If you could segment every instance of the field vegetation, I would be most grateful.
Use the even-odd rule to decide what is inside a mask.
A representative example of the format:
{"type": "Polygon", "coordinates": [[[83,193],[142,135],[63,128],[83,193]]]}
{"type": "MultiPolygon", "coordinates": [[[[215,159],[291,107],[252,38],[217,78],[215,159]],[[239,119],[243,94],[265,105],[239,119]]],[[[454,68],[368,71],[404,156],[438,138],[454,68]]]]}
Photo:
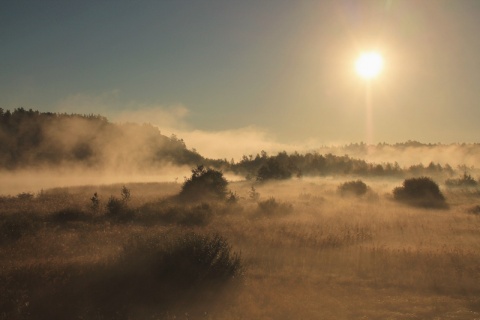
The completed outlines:
{"type": "Polygon", "coordinates": [[[237,201],[228,201],[228,196],[191,201],[179,200],[179,196],[192,178],[209,172],[207,168],[196,168],[184,184],[166,183],[90,186],[45,190],[35,194],[0,197],[0,260],[0,319],[474,319],[480,317],[480,190],[440,187],[448,207],[439,209],[411,206],[395,200],[395,190],[406,181],[379,179],[350,180],[301,178],[253,184],[251,180],[227,184],[237,201]],[[378,196],[343,196],[338,190],[349,186],[354,190],[363,190],[363,183],[378,196]]]}

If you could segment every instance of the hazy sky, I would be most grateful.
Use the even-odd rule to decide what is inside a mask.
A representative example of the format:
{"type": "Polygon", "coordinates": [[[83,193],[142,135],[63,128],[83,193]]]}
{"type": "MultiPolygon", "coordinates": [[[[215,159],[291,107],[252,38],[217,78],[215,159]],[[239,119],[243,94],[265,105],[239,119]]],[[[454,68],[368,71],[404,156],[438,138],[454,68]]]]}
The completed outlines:
{"type": "Polygon", "coordinates": [[[118,1],[17,1],[2,1],[0,13],[0,107],[7,109],[22,107],[48,111],[62,111],[80,113],[101,113],[116,121],[147,121],[158,125],[163,131],[185,136],[190,148],[201,140],[208,144],[211,138],[227,137],[230,148],[236,140],[263,141],[280,144],[309,145],[366,141],[366,119],[365,82],[354,72],[354,62],[360,51],[375,49],[383,54],[385,66],[383,74],[372,82],[373,142],[399,142],[411,139],[426,142],[478,142],[480,108],[480,1],[444,0],[312,1],[234,0],[118,1]]]}

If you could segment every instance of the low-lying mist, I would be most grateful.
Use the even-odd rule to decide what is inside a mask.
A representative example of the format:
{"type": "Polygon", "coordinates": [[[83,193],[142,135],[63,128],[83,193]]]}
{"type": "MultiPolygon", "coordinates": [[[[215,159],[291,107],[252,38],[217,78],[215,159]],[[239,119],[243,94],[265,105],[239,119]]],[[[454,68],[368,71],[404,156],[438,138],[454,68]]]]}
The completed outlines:
{"type": "Polygon", "coordinates": [[[181,182],[189,175],[192,168],[201,165],[221,170],[230,181],[246,179],[254,180],[339,176],[356,175],[360,177],[400,179],[407,176],[423,175],[434,176],[442,183],[447,179],[456,177],[465,172],[477,178],[478,170],[473,168],[480,161],[480,144],[424,144],[412,141],[390,145],[382,144],[371,146],[361,143],[342,146],[331,146],[315,147],[313,141],[297,144],[286,144],[278,143],[264,131],[253,127],[219,132],[181,131],[187,139],[189,150],[185,140],[174,134],[168,137],[161,133],[159,128],[149,124],[125,123],[112,123],[100,115],[71,115],[39,112],[20,108],[12,112],[0,109],[0,162],[1,194],[15,194],[19,192],[37,192],[41,189],[69,186],[138,182],[181,182]]]}
{"type": "Polygon", "coordinates": [[[98,185],[139,182],[159,182],[182,183],[185,177],[189,175],[191,168],[188,166],[165,166],[152,172],[130,171],[132,172],[103,170],[87,170],[83,168],[64,167],[56,169],[47,169],[37,170],[33,169],[13,171],[0,171],[0,195],[15,195],[19,193],[25,192],[34,194],[42,190],[53,188],[89,185],[98,185]]]}

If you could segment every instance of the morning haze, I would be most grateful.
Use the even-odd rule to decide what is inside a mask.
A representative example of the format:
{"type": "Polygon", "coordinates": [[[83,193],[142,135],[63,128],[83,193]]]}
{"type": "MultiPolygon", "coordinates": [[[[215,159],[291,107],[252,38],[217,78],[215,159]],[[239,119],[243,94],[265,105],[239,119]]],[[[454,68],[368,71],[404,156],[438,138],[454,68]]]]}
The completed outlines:
{"type": "Polygon", "coordinates": [[[387,319],[480,319],[480,288],[478,284],[480,259],[480,144],[478,140],[480,43],[479,36],[480,3],[472,0],[254,1],[92,1],[74,2],[5,2],[0,13],[0,234],[0,319],[9,319],[387,319]]]}
{"type": "Polygon", "coordinates": [[[383,74],[373,82],[372,101],[374,105],[374,142],[392,143],[410,140],[432,143],[475,142],[479,94],[476,85],[480,79],[477,72],[480,44],[477,36],[479,5],[476,1],[263,1],[259,3],[214,1],[150,2],[139,4],[121,0],[114,5],[89,0],[78,4],[8,2],[2,11],[0,38],[4,49],[0,54],[2,64],[0,102],[4,108],[31,107],[43,111],[52,111],[101,114],[113,119],[125,111],[131,112],[154,107],[166,113],[177,105],[189,110],[182,119],[183,128],[171,123],[178,136],[181,130],[213,132],[254,127],[268,132],[277,142],[299,144],[313,139],[317,145],[365,141],[364,81],[354,73],[354,61],[360,52],[375,49],[382,53],[385,63],[383,74]]]}

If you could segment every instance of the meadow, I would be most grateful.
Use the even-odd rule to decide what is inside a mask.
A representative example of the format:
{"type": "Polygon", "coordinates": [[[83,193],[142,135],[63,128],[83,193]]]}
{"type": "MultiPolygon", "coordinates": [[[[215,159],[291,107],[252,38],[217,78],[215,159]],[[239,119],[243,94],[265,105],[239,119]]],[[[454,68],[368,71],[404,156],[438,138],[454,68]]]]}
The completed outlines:
{"type": "Polygon", "coordinates": [[[393,201],[392,189],[402,184],[401,180],[372,179],[364,180],[370,190],[363,196],[341,196],[338,191],[339,184],[350,179],[318,178],[300,178],[252,185],[249,181],[230,182],[228,186],[234,194],[234,201],[183,203],[171,199],[181,191],[180,183],[131,183],[125,186],[129,193],[123,212],[109,212],[107,205],[111,196],[121,199],[122,184],[49,189],[33,194],[0,197],[1,228],[0,251],[0,319],[480,319],[480,192],[476,189],[442,188],[449,208],[433,209],[416,208],[393,201]],[[217,248],[221,254],[207,268],[197,263],[210,249],[203,251],[201,244],[217,248]],[[98,206],[93,205],[92,195],[97,192],[98,206]],[[199,254],[192,262],[184,257],[199,254]],[[197,249],[187,249],[186,243],[197,249]]]}

